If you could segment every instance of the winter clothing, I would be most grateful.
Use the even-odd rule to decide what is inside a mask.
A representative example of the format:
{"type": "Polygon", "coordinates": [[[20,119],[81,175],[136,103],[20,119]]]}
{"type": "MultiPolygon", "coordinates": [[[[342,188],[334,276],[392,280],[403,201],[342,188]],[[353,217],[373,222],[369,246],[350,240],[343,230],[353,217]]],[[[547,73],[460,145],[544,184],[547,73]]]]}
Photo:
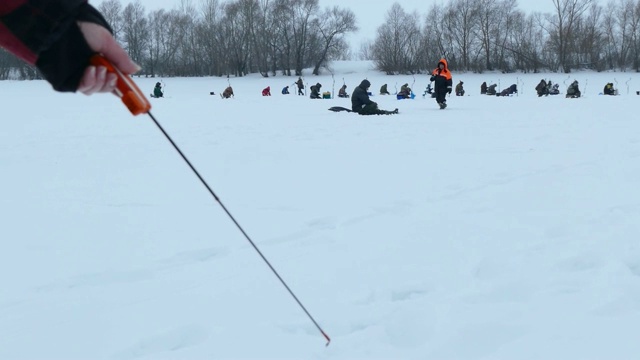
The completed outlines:
{"type": "Polygon", "coordinates": [[[159,98],[163,97],[163,91],[162,93],[161,83],[159,82],[157,82],[155,86],[153,95],[155,98],[159,98]]]}
{"type": "Polygon", "coordinates": [[[289,94],[289,86],[285,86],[282,90],[282,91],[283,96],[285,94],[289,94]]]}
{"type": "Polygon", "coordinates": [[[224,91],[222,94],[222,97],[226,99],[230,98],[230,97],[234,96],[233,90],[231,86],[228,86],[224,91]]]}
{"type": "Polygon", "coordinates": [[[496,95],[497,91],[496,89],[497,85],[498,84],[491,84],[487,89],[486,95],[496,95]]]}
{"type": "Polygon", "coordinates": [[[498,94],[495,95],[499,96],[509,96],[517,93],[517,86],[516,84],[512,84],[511,86],[503,90],[498,94]]]}
{"type": "Polygon", "coordinates": [[[262,90],[262,96],[271,96],[270,90],[270,86],[266,87],[266,88],[262,90]]]}
{"type": "Polygon", "coordinates": [[[559,88],[559,84],[555,83],[557,84],[553,84],[552,88],[549,91],[549,95],[556,95],[560,94],[559,88]]]}
{"type": "Polygon", "coordinates": [[[76,21],[84,21],[98,24],[111,32],[111,28],[101,14],[85,0],[13,0],[11,1],[0,1],[0,46],[6,49],[28,63],[36,66],[47,81],[58,91],[72,92],[76,91],[90,58],[95,52],[91,50],[78,26],[76,21]]]}
{"type": "Polygon", "coordinates": [[[544,95],[549,95],[548,89],[547,88],[547,84],[545,80],[543,78],[540,83],[535,87],[535,89],[539,97],[543,96],[544,95]]]}
{"type": "Polygon", "coordinates": [[[581,93],[579,89],[578,82],[576,79],[567,89],[566,98],[577,98],[581,96],[581,93]]]}
{"type": "Polygon", "coordinates": [[[344,98],[348,98],[349,96],[346,91],[347,85],[343,85],[339,90],[338,98],[339,97],[344,98]]]}
{"type": "Polygon", "coordinates": [[[455,92],[456,96],[464,96],[465,90],[464,92],[463,86],[463,82],[461,81],[456,85],[455,92]]]}
{"type": "Polygon", "coordinates": [[[434,91],[436,95],[436,100],[442,110],[446,107],[446,99],[445,97],[447,93],[451,94],[452,88],[452,76],[448,68],[448,65],[446,59],[442,58],[438,63],[437,67],[432,73],[430,80],[434,82],[434,91]]]}
{"type": "Polygon", "coordinates": [[[321,99],[320,90],[322,85],[319,83],[317,83],[317,84],[310,87],[311,92],[310,97],[312,99],[321,99]]]}
{"type": "Polygon", "coordinates": [[[399,96],[406,99],[411,97],[411,95],[412,89],[407,85],[409,84],[405,84],[401,86],[401,89],[397,96],[399,96]]]}
{"type": "Polygon", "coordinates": [[[615,90],[613,86],[613,83],[607,83],[604,88],[603,93],[605,95],[615,95],[615,90]]]}
{"type": "Polygon", "coordinates": [[[481,94],[487,94],[487,83],[485,82],[484,81],[481,85],[481,94]]]}
{"type": "Polygon", "coordinates": [[[299,77],[299,78],[296,82],[296,83],[298,90],[298,95],[304,95],[303,89],[304,91],[304,86],[303,81],[301,77],[299,77]]]}
{"type": "Polygon", "coordinates": [[[373,115],[394,114],[398,114],[398,109],[391,111],[380,110],[377,104],[369,99],[368,90],[371,85],[369,81],[365,79],[361,83],[360,85],[355,88],[351,96],[352,107],[352,111],[360,114],[361,115],[373,115]]]}
{"type": "Polygon", "coordinates": [[[385,84],[381,86],[380,90],[380,94],[383,95],[390,95],[390,94],[387,89],[387,84],[385,84]]]}

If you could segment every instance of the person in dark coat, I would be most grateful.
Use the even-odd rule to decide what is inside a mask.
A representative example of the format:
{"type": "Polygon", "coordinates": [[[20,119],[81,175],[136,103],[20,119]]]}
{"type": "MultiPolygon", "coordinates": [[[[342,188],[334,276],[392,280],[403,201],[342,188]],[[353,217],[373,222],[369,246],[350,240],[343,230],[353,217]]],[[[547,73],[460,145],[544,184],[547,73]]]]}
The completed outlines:
{"type": "Polygon", "coordinates": [[[481,94],[487,94],[487,83],[485,82],[484,81],[481,85],[481,94]]]}
{"type": "Polygon", "coordinates": [[[582,95],[579,89],[579,85],[577,80],[573,80],[575,81],[568,87],[566,94],[566,98],[578,98],[582,95]]]}
{"type": "Polygon", "coordinates": [[[234,97],[234,95],[233,90],[231,86],[228,86],[221,95],[224,99],[228,99],[229,98],[234,97]]]}
{"type": "Polygon", "coordinates": [[[408,83],[407,83],[403,85],[402,84],[400,92],[397,95],[405,99],[407,99],[411,97],[412,90],[408,85],[408,83]]]}
{"type": "Polygon", "coordinates": [[[487,90],[486,95],[496,95],[497,92],[496,87],[497,89],[497,84],[493,84],[489,86],[488,86],[487,90]]]}
{"type": "Polygon", "coordinates": [[[430,80],[434,82],[434,91],[436,95],[436,100],[441,109],[446,108],[446,93],[451,94],[452,90],[452,76],[448,68],[448,65],[446,59],[442,58],[438,63],[437,67],[432,73],[430,80]]]}
{"type": "Polygon", "coordinates": [[[537,85],[535,89],[539,97],[548,95],[548,92],[547,83],[543,78],[540,83],[537,85]]]}
{"type": "Polygon", "coordinates": [[[321,99],[320,90],[322,85],[319,83],[317,83],[317,84],[310,87],[311,92],[310,97],[312,99],[321,99]]]}
{"type": "Polygon", "coordinates": [[[614,83],[607,83],[604,88],[603,93],[605,95],[615,95],[614,83]]]}
{"type": "Polygon", "coordinates": [[[512,84],[511,86],[501,91],[501,92],[495,95],[499,96],[509,96],[515,94],[517,94],[517,86],[516,84],[512,84]]]}
{"type": "Polygon", "coordinates": [[[345,83],[339,90],[338,98],[339,97],[344,98],[348,98],[349,96],[346,91],[347,86],[345,83]]]}
{"type": "Polygon", "coordinates": [[[390,94],[387,89],[387,84],[385,84],[381,86],[380,91],[380,95],[390,95],[390,94]]]}
{"type": "Polygon", "coordinates": [[[298,95],[304,95],[303,89],[304,91],[304,86],[303,81],[301,77],[299,77],[299,78],[296,82],[296,83],[298,90],[298,95]]]}
{"type": "Polygon", "coordinates": [[[163,94],[161,84],[160,82],[157,82],[154,88],[153,97],[158,98],[164,97],[163,96],[163,94]]]}
{"type": "Polygon", "coordinates": [[[463,87],[463,82],[461,81],[456,85],[455,92],[456,96],[464,96],[465,91],[463,87]]]}
{"type": "Polygon", "coordinates": [[[397,108],[393,111],[387,111],[379,109],[377,103],[371,101],[368,94],[368,90],[371,85],[369,81],[365,79],[362,81],[360,85],[355,88],[351,96],[352,107],[352,111],[357,113],[361,115],[382,115],[397,114],[398,110],[397,108]]]}

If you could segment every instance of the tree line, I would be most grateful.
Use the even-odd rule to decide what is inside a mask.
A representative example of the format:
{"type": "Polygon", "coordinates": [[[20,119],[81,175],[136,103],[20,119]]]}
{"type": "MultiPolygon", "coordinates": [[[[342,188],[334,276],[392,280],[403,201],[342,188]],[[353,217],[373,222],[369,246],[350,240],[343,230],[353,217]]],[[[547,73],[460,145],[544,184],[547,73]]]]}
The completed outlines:
{"type": "MultiPolygon", "coordinates": [[[[98,7],[112,28],[115,37],[123,46],[133,60],[142,66],[141,76],[243,76],[250,73],[259,73],[266,77],[280,73],[289,76],[302,74],[303,69],[310,68],[315,75],[331,61],[350,57],[350,49],[345,39],[348,34],[358,30],[355,15],[351,10],[339,7],[321,8],[318,0],[202,0],[197,4],[183,0],[176,9],[147,11],[139,0],[123,5],[120,0],[105,0],[98,7]]],[[[6,79],[10,77],[26,79],[37,75],[32,68],[19,62],[3,50],[0,54],[0,79],[6,79]]]]}
{"type": "MultiPolygon", "coordinates": [[[[425,14],[406,12],[400,3],[392,4],[383,23],[378,27],[374,40],[362,44],[357,55],[361,59],[373,60],[378,69],[388,74],[409,74],[430,71],[441,57],[446,57],[452,70],[479,72],[487,71],[528,72],[550,71],[567,73],[577,69],[640,71],[640,0],[612,0],[603,7],[594,0],[552,0],[554,12],[525,14],[518,7],[517,0],[450,0],[431,5],[425,14]]],[[[250,73],[259,73],[263,76],[298,76],[308,67],[316,75],[332,61],[353,58],[346,37],[358,30],[356,16],[352,10],[339,7],[321,8],[318,0],[201,0],[196,4],[183,0],[176,9],[147,11],[138,0],[125,5],[119,0],[106,0],[99,5],[99,9],[112,27],[115,37],[142,68],[141,76],[243,76],[250,73]]],[[[22,63],[0,49],[0,78],[34,79],[40,77],[35,69],[22,63]]]]}
{"type": "Polygon", "coordinates": [[[517,0],[450,0],[444,4],[434,4],[422,18],[418,13],[407,13],[398,2],[393,4],[386,15],[385,23],[379,27],[374,41],[361,45],[360,57],[374,60],[378,69],[388,74],[417,73],[433,69],[440,58],[446,57],[451,68],[460,71],[482,72],[496,70],[504,72],[522,71],[527,72],[551,71],[568,73],[575,69],[640,71],[640,0],[612,0],[605,6],[601,6],[594,0],[552,0],[554,11],[550,13],[537,13],[527,14],[517,8],[517,0]]]}

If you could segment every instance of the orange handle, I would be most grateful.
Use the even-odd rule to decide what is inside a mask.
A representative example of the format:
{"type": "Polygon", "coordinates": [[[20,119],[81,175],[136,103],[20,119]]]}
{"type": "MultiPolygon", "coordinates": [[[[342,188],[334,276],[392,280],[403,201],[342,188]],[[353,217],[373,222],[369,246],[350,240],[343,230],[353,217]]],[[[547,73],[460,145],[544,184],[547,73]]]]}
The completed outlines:
{"type": "Polygon", "coordinates": [[[113,73],[117,75],[117,83],[114,92],[122,101],[133,115],[137,115],[147,113],[151,108],[151,104],[138,87],[129,76],[124,74],[102,55],[97,54],[90,58],[90,64],[94,66],[101,66],[106,67],[109,73],[113,73]]]}

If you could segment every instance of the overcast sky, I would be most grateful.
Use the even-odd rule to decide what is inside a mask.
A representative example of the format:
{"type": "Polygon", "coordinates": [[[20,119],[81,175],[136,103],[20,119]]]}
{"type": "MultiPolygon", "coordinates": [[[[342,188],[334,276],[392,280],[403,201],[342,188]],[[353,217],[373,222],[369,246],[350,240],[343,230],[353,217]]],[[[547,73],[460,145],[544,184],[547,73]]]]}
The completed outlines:
{"type": "MultiPolygon", "coordinates": [[[[325,7],[339,6],[345,8],[351,8],[356,15],[360,31],[349,39],[356,51],[364,40],[374,40],[376,30],[384,21],[386,13],[391,7],[394,1],[384,0],[319,0],[320,6],[325,7]]],[[[550,12],[554,10],[553,0],[518,0],[518,7],[527,13],[540,12],[550,12]]],[[[426,14],[430,6],[435,3],[446,3],[442,0],[404,0],[399,2],[407,12],[411,12],[415,10],[422,15],[426,14]]],[[[147,10],[154,10],[163,8],[169,10],[180,6],[181,0],[140,0],[147,10]]],[[[103,1],[101,0],[90,0],[90,4],[98,5],[103,1]]],[[[125,5],[134,0],[120,0],[125,5]]],[[[190,0],[196,6],[201,2],[198,0],[190,0]]],[[[602,3],[605,0],[595,0],[602,3]]]]}

